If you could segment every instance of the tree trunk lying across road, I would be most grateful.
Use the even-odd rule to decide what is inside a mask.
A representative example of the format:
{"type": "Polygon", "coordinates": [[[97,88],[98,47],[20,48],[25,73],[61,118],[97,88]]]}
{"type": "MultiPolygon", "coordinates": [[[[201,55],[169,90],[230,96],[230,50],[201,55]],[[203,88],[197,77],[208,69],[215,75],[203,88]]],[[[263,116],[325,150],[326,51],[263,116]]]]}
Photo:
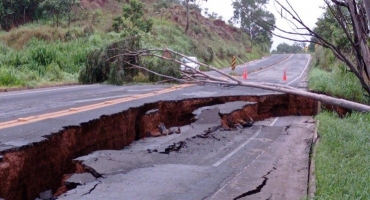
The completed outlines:
{"type": "MultiPolygon", "coordinates": [[[[370,106],[363,104],[343,99],[333,97],[321,94],[305,91],[289,86],[279,84],[275,84],[262,82],[243,82],[215,68],[205,64],[199,62],[199,64],[219,73],[220,74],[232,80],[232,82],[226,81],[223,79],[211,76],[196,70],[196,74],[199,73],[207,78],[207,80],[197,81],[200,83],[208,83],[221,84],[233,86],[241,86],[252,87],[257,88],[286,93],[293,94],[313,99],[320,101],[324,103],[341,107],[349,109],[355,111],[366,112],[370,111],[370,106]]],[[[166,50],[183,57],[187,57],[184,55],[169,49],[166,50]]]]}
{"type": "MultiPolygon", "coordinates": [[[[184,83],[201,84],[219,84],[231,86],[241,86],[257,88],[269,90],[279,92],[297,95],[309,98],[314,99],[321,102],[326,104],[333,105],[345,108],[350,110],[362,112],[370,112],[370,106],[363,104],[343,99],[333,97],[321,94],[305,91],[289,86],[279,84],[275,84],[264,82],[244,82],[221,71],[211,66],[207,65],[203,63],[194,61],[196,63],[200,65],[204,66],[208,69],[217,72],[224,77],[228,78],[228,80],[221,78],[209,75],[201,71],[194,69],[190,71],[181,71],[186,79],[180,79],[157,73],[146,68],[142,66],[132,65],[134,67],[142,69],[160,76],[175,80],[175,81],[184,83]]],[[[189,67],[185,64],[173,58],[164,57],[159,54],[155,54],[155,52],[166,52],[183,57],[187,57],[187,56],[167,48],[165,49],[157,49],[137,51],[137,56],[148,56],[157,57],[164,60],[174,62],[189,67]]]]}

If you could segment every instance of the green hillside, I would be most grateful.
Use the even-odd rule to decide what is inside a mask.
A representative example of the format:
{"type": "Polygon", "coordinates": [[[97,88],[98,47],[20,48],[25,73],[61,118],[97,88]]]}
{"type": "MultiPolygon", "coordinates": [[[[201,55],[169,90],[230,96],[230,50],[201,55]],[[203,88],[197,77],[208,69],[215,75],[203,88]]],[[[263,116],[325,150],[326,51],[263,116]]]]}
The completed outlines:
{"type": "MultiPolygon", "coordinates": [[[[114,0],[83,0],[74,2],[64,13],[54,13],[48,4],[56,1],[49,0],[39,1],[44,6],[33,5],[34,9],[23,9],[24,13],[23,17],[2,16],[2,28],[0,34],[0,87],[17,87],[21,86],[34,87],[40,85],[74,82],[78,81],[80,71],[90,66],[96,52],[102,52],[113,44],[117,44],[126,39],[127,35],[123,34],[126,29],[115,30],[113,26],[117,18],[122,18],[122,6],[129,6],[128,1],[114,0]],[[15,20],[9,23],[10,19],[15,20]]],[[[242,33],[239,29],[229,25],[219,19],[212,19],[204,17],[200,14],[201,9],[193,5],[190,10],[190,21],[189,31],[185,34],[186,18],[186,11],[183,5],[175,0],[165,0],[159,1],[147,0],[142,2],[144,15],[143,20],[151,20],[153,24],[149,33],[140,33],[140,48],[169,48],[184,54],[198,57],[200,61],[219,68],[228,67],[232,56],[237,56],[239,63],[259,58],[268,53],[268,44],[254,45],[251,53],[245,52],[251,43],[246,34],[242,33]]],[[[156,81],[157,79],[149,78],[149,73],[139,72],[121,82],[112,82],[117,84],[135,81],[156,81]]],[[[153,68],[161,68],[163,63],[144,58],[146,64],[153,68]]],[[[133,21],[127,20],[123,22],[133,30],[133,21]]],[[[22,11],[23,7],[19,6],[13,9],[22,11]]]]}

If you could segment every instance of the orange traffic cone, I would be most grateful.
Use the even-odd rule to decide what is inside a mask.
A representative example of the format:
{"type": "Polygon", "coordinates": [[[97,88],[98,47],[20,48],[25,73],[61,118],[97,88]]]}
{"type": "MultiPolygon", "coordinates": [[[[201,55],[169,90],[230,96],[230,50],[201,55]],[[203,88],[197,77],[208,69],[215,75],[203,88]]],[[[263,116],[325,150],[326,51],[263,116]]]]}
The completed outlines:
{"type": "Polygon", "coordinates": [[[243,75],[243,79],[247,79],[248,75],[247,76],[247,71],[246,67],[245,67],[243,75]]]}
{"type": "Polygon", "coordinates": [[[283,81],[286,81],[287,80],[286,69],[284,69],[283,77],[283,81]]]}

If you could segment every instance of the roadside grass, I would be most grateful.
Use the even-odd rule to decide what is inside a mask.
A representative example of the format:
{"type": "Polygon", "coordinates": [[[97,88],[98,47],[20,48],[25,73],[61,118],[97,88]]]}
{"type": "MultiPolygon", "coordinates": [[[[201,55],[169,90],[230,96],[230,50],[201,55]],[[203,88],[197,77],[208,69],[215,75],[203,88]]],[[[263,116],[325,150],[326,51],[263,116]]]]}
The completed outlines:
{"type": "Polygon", "coordinates": [[[337,97],[346,99],[367,104],[369,100],[364,94],[367,94],[362,88],[360,82],[354,74],[350,72],[348,68],[345,64],[338,60],[330,50],[320,47],[315,50],[313,57],[312,66],[308,76],[309,80],[309,90],[316,92],[323,93],[337,97]]]}
{"type": "Polygon", "coordinates": [[[363,103],[367,103],[367,99],[362,88],[360,83],[354,74],[345,71],[344,66],[335,68],[331,71],[327,71],[319,68],[312,68],[309,73],[309,87],[311,91],[329,94],[336,97],[345,98],[345,99],[363,103]]]}
{"type": "Polygon", "coordinates": [[[354,113],[342,119],[335,114],[328,112],[323,112],[316,116],[316,120],[320,120],[320,125],[318,129],[320,136],[320,142],[318,145],[318,149],[315,160],[316,164],[316,168],[317,190],[315,199],[361,199],[365,200],[370,199],[370,191],[369,187],[370,179],[370,113],[354,113]]]}
{"type": "MultiPolygon", "coordinates": [[[[317,115],[315,119],[320,120],[320,124],[318,128],[320,139],[315,159],[316,166],[315,170],[316,178],[316,185],[317,189],[315,199],[370,199],[370,191],[368,185],[370,181],[370,114],[354,112],[340,119],[335,113],[324,111],[317,115]]],[[[319,48],[315,51],[313,66],[309,74],[309,90],[367,104],[369,103],[359,82],[355,76],[347,70],[344,64],[337,60],[329,50],[319,48]]]]}
{"type": "MultiPolygon", "coordinates": [[[[27,86],[31,87],[39,85],[68,82],[77,82],[78,73],[85,64],[87,55],[93,50],[104,46],[121,38],[116,34],[107,34],[98,32],[92,33],[87,33],[82,29],[77,28],[68,30],[58,30],[67,34],[62,37],[58,37],[49,39],[45,39],[34,36],[34,33],[27,28],[28,32],[20,31],[21,33],[30,34],[30,36],[21,36],[13,32],[6,33],[2,32],[0,38],[4,38],[0,42],[0,67],[3,71],[0,81],[0,86],[27,86]],[[6,44],[12,37],[16,40],[9,46],[6,44]],[[28,38],[24,41],[22,38],[28,38]]],[[[54,29],[44,29],[47,30],[54,31],[54,29]]],[[[43,33],[45,36],[49,33],[43,33]]]]}
{"type": "Polygon", "coordinates": [[[15,72],[17,71],[13,69],[9,69],[0,67],[0,87],[3,86],[25,86],[25,82],[19,74],[19,73],[15,72]]]}

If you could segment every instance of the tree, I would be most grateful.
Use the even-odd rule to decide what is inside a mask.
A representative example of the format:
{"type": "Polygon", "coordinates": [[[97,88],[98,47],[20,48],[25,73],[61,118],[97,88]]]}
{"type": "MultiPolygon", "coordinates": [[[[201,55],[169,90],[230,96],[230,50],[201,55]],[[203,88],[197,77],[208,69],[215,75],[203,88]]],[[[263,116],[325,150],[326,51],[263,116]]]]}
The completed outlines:
{"type": "Polygon", "coordinates": [[[59,26],[59,22],[60,18],[63,14],[69,14],[75,2],[75,0],[44,0],[43,2],[39,4],[39,9],[46,15],[51,15],[53,18],[53,22],[54,20],[54,16],[56,19],[56,23],[57,27],[59,26]]]}
{"type": "Polygon", "coordinates": [[[28,0],[23,0],[19,1],[15,0],[2,0],[0,3],[0,20],[1,18],[0,24],[2,29],[8,30],[14,26],[15,26],[21,23],[22,20],[23,24],[25,21],[26,9],[32,6],[31,2],[28,0]]]}
{"type": "Polygon", "coordinates": [[[152,20],[144,18],[144,12],[142,3],[141,3],[136,0],[132,0],[128,3],[130,4],[125,4],[122,9],[123,13],[122,16],[115,18],[112,26],[115,31],[118,32],[122,31],[122,36],[125,37],[135,35],[141,32],[147,33],[151,31],[153,23],[152,20]]]}
{"type": "Polygon", "coordinates": [[[291,45],[284,43],[282,43],[277,46],[277,51],[275,52],[280,53],[302,53],[305,46],[305,43],[298,43],[296,42],[291,45]]]}
{"type": "Polygon", "coordinates": [[[266,5],[268,2],[268,0],[237,0],[232,3],[234,9],[234,13],[233,20],[240,24],[240,28],[248,34],[250,38],[253,43],[265,43],[272,44],[272,36],[271,32],[274,30],[274,26],[269,26],[275,24],[275,19],[274,15],[270,12],[266,10],[266,5]]]}
{"type": "MultiPolygon", "coordinates": [[[[326,104],[338,106],[357,111],[370,112],[370,106],[346,100],[315,93],[305,91],[300,89],[285,85],[271,83],[261,82],[244,82],[241,80],[211,66],[198,62],[195,63],[203,66],[212,71],[215,71],[222,76],[213,76],[198,70],[186,71],[181,71],[182,75],[182,78],[177,78],[173,76],[164,74],[150,70],[150,66],[142,66],[141,63],[135,64],[125,62],[123,63],[128,64],[132,67],[140,70],[144,70],[148,72],[164,78],[182,83],[195,84],[214,84],[228,86],[238,86],[258,88],[302,96],[320,101],[326,104]]],[[[123,49],[126,51],[121,54],[113,56],[115,57],[113,58],[129,56],[142,57],[153,57],[160,58],[162,61],[173,62],[177,64],[176,66],[181,64],[186,65],[186,64],[176,60],[175,56],[183,57],[187,58],[187,56],[167,48],[165,49],[149,49],[137,50],[123,49]],[[164,52],[170,53],[174,56],[170,58],[163,56],[164,52]]]]}
{"type": "MultiPolygon", "coordinates": [[[[185,33],[187,33],[190,25],[190,7],[189,2],[196,2],[196,0],[185,0],[184,3],[185,3],[186,11],[186,20],[187,20],[186,22],[185,33]]],[[[207,2],[207,0],[202,0],[205,1],[207,2]]]]}

